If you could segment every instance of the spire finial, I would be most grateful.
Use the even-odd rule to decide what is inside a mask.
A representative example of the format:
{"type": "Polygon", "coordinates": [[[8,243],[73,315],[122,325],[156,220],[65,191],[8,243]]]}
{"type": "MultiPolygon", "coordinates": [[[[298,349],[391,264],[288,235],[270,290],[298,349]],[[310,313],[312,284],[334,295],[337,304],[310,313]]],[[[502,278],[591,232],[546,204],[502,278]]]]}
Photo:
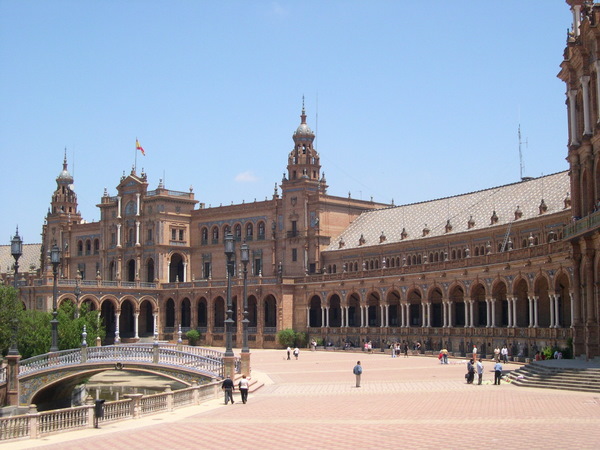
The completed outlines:
{"type": "Polygon", "coordinates": [[[65,146],[64,152],[63,169],[64,170],[68,169],[67,168],[67,149],[65,146]]]}
{"type": "Polygon", "coordinates": [[[306,120],[305,105],[305,98],[303,94],[302,99],[302,105],[301,122],[302,124],[306,124],[306,120]]]}

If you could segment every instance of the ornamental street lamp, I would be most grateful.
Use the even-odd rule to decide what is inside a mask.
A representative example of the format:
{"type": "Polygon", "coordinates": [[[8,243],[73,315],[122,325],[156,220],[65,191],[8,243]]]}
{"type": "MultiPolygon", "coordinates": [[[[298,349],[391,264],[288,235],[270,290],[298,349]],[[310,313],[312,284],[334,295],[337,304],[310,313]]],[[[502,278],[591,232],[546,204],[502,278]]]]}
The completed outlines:
{"type": "Polygon", "coordinates": [[[75,318],[79,318],[80,313],[79,310],[79,299],[81,295],[80,283],[81,277],[82,279],[81,274],[79,270],[77,270],[76,283],[75,289],[74,290],[74,294],[76,298],[75,309],[75,318]]]}
{"type": "Polygon", "coordinates": [[[231,330],[233,322],[232,315],[231,280],[233,275],[234,265],[233,258],[235,251],[234,237],[231,233],[227,233],[224,238],[225,254],[227,258],[227,307],[225,323],[226,339],[226,350],[224,356],[227,357],[233,357],[234,355],[232,348],[232,330],[231,330]]]}
{"type": "MultiPolygon", "coordinates": [[[[18,261],[22,254],[22,246],[23,242],[21,238],[18,233],[18,226],[15,235],[11,241],[11,254],[15,260],[14,269],[14,287],[17,293],[17,299],[19,299],[18,274],[18,270],[19,266],[18,261]]],[[[11,343],[8,354],[11,355],[19,355],[17,344],[17,332],[18,320],[15,316],[12,319],[12,324],[11,343]]]]}
{"type": "Polygon", "coordinates": [[[248,313],[247,292],[247,267],[249,260],[249,247],[245,242],[240,246],[241,260],[243,267],[243,318],[242,322],[243,326],[243,334],[242,353],[249,353],[248,342],[248,325],[249,321],[247,317],[248,313]]]}
{"type": "Polygon", "coordinates": [[[58,292],[57,283],[58,267],[61,261],[61,251],[59,247],[55,243],[52,248],[50,252],[50,257],[53,268],[53,313],[52,311],[53,318],[51,321],[51,326],[52,340],[50,350],[50,352],[58,352],[58,331],[57,308],[57,296],[58,292]]]}
{"type": "Polygon", "coordinates": [[[15,260],[14,269],[14,288],[18,290],[18,270],[19,266],[18,261],[22,254],[22,248],[23,242],[21,238],[18,233],[18,226],[15,235],[11,241],[11,254],[15,260]]]}

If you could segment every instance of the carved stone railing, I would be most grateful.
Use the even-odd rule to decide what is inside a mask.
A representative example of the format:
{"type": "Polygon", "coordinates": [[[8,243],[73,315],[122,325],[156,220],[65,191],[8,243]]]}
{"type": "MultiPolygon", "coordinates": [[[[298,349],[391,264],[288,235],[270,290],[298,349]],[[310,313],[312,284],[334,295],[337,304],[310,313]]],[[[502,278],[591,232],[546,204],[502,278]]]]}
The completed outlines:
{"type": "MultiPolygon", "coordinates": [[[[197,405],[204,401],[215,398],[221,395],[220,382],[214,380],[209,383],[174,391],[167,388],[165,392],[146,396],[135,394],[125,399],[104,403],[104,416],[98,419],[100,424],[141,417],[161,412],[169,411],[186,406],[197,405]]],[[[41,412],[37,412],[34,405],[27,414],[0,418],[0,441],[5,441],[30,438],[34,439],[67,431],[94,427],[94,404],[89,404],[84,406],[41,412]]]]}
{"type": "Polygon", "coordinates": [[[223,377],[223,353],[214,350],[188,346],[180,346],[181,350],[174,345],[156,347],[152,344],[129,344],[97,347],[90,347],[85,350],[85,355],[82,355],[82,349],[75,349],[45,354],[22,360],[19,366],[19,377],[44,370],[63,368],[84,363],[98,363],[113,362],[118,363],[137,362],[184,368],[190,370],[201,372],[209,376],[223,377]]]}

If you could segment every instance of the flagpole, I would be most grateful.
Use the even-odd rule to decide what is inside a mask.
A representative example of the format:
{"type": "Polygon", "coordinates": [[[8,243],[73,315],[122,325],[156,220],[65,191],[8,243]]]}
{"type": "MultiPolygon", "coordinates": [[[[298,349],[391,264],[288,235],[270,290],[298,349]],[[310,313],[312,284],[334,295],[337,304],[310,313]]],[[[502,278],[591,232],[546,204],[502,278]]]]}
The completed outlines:
{"type": "Polygon", "coordinates": [[[136,136],[136,146],[134,146],[135,157],[134,162],[134,172],[138,173],[137,172],[137,151],[138,151],[137,147],[137,143],[138,141],[136,136]]]}

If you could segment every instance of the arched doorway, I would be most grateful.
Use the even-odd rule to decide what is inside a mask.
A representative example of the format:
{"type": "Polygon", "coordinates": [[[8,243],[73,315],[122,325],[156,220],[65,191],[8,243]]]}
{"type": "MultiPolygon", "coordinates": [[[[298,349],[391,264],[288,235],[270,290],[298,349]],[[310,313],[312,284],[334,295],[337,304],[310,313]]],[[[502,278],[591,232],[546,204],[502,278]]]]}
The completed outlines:
{"type": "Polygon", "coordinates": [[[309,327],[322,327],[322,310],[321,299],[318,295],[314,295],[310,300],[309,319],[309,327]]]}
{"type": "Polygon", "coordinates": [[[130,299],[127,299],[122,302],[120,311],[119,322],[119,334],[121,338],[132,338],[135,336],[135,332],[134,315],[135,307],[133,303],[130,299]]]}
{"type": "Polygon", "coordinates": [[[155,278],[154,273],[154,261],[151,257],[147,262],[146,267],[146,281],[150,283],[154,281],[155,278]]]}
{"type": "Polygon", "coordinates": [[[180,282],[185,282],[184,275],[184,263],[183,258],[180,254],[176,253],[171,256],[169,267],[169,283],[180,282]]]}
{"type": "Polygon", "coordinates": [[[139,337],[145,337],[152,336],[154,333],[154,324],[153,307],[152,303],[148,300],[143,300],[140,305],[140,314],[138,319],[139,323],[139,337]]]}
{"type": "Polygon", "coordinates": [[[341,313],[341,301],[339,295],[333,294],[329,299],[329,327],[341,327],[342,320],[341,313]]]}
{"type": "Polygon", "coordinates": [[[110,344],[114,343],[115,333],[116,329],[115,314],[116,310],[114,300],[105,299],[101,304],[101,320],[105,329],[106,333],[105,343],[110,344]]]}
{"type": "Polygon", "coordinates": [[[132,282],[134,282],[136,277],[136,266],[135,261],[134,259],[130,259],[127,264],[127,281],[132,282]]]}

